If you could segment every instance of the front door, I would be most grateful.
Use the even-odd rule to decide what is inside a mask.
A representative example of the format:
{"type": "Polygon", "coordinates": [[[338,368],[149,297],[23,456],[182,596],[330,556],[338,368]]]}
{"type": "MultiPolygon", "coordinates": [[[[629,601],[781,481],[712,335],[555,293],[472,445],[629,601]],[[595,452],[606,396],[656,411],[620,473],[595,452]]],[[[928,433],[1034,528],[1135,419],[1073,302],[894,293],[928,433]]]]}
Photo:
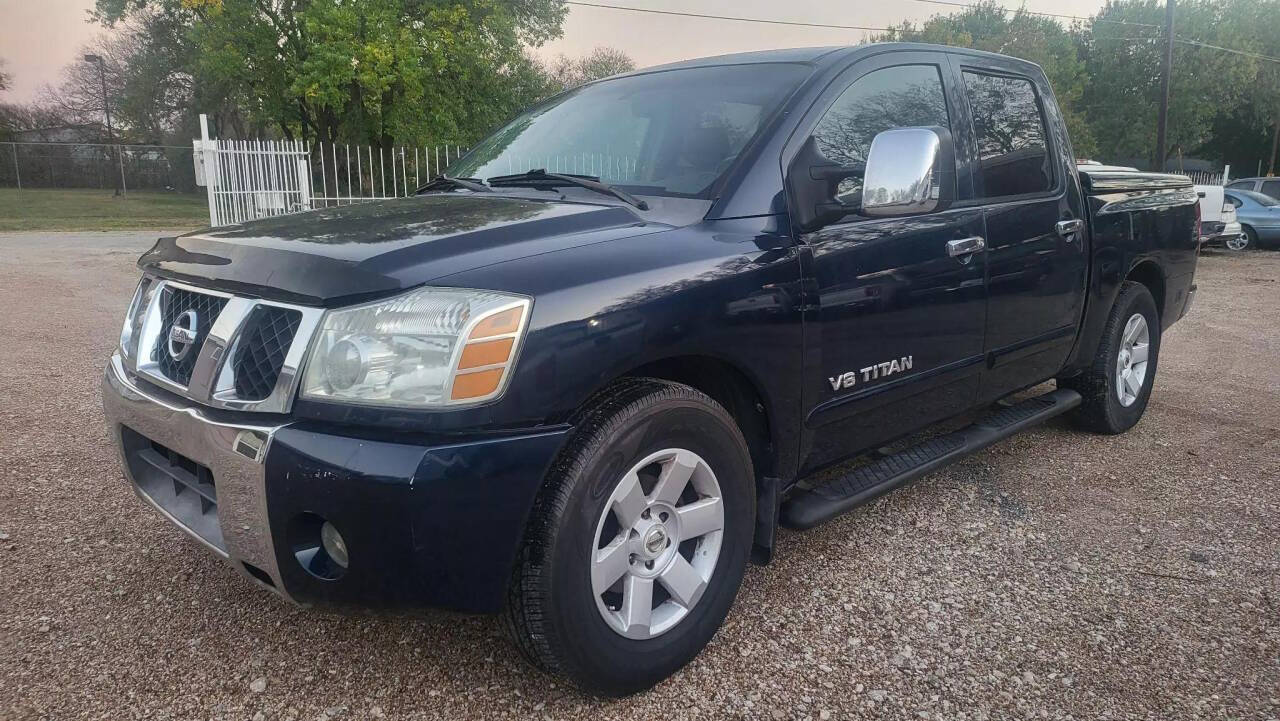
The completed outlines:
{"type": "MultiPolygon", "coordinates": [[[[849,209],[842,220],[802,237],[810,265],[814,303],[806,315],[806,375],[803,393],[807,428],[803,470],[809,470],[857,453],[966,409],[975,399],[981,365],[985,316],[985,255],[981,250],[956,258],[948,254],[947,242],[983,236],[983,210],[975,207],[909,217],[871,218],[859,215],[861,180],[842,183],[838,201],[849,209]]],[[[845,166],[863,163],[874,135],[890,128],[920,126],[951,127],[957,115],[943,79],[947,76],[945,55],[913,52],[888,54],[856,63],[815,108],[818,119],[809,132],[826,158],[845,166]]]]}
{"type": "Polygon", "coordinates": [[[1070,353],[1080,321],[1087,280],[1087,241],[1078,186],[1066,138],[1049,134],[1045,117],[1057,117],[1049,90],[1028,77],[1005,73],[995,59],[977,67],[960,68],[975,141],[974,193],[976,201],[985,206],[988,275],[988,301],[985,334],[989,369],[984,373],[979,401],[989,401],[1052,377],[1061,368],[1070,353]]]}

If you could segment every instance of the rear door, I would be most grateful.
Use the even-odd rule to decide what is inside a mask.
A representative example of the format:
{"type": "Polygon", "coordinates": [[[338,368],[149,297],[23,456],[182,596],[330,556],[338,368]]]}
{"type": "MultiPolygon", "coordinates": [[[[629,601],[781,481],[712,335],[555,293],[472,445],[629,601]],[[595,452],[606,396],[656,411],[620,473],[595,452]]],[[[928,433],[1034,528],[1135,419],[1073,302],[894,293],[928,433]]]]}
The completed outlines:
{"type": "MultiPolygon", "coordinates": [[[[801,450],[805,468],[816,467],[847,456],[966,409],[975,398],[983,344],[985,256],[982,250],[960,258],[948,255],[948,241],[982,236],[982,208],[974,207],[909,217],[873,218],[860,215],[861,180],[842,183],[837,201],[849,211],[841,220],[802,237],[812,280],[811,295],[816,301],[807,311],[804,398],[808,447],[801,450]]],[[[893,52],[860,60],[843,73],[809,112],[789,145],[792,151],[813,134],[825,158],[848,167],[864,162],[873,137],[884,129],[917,126],[963,127],[948,77],[946,55],[939,53],[893,52]]],[[[957,189],[961,197],[968,193],[966,172],[957,189]]],[[[964,148],[965,135],[959,132],[955,145],[964,148]]]]}
{"type": "Polygon", "coordinates": [[[987,309],[985,327],[986,370],[981,384],[980,401],[992,400],[1053,376],[1064,365],[1072,346],[1083,308],[1087,276],[1087,254],[1081,195],[1068,141],[1060,115],[1041,76],[1027,71],[1025,65],[956,55],[956,62],[973,126],[974,150],[974,202],[984,208],[987,249],[987,309]]]}

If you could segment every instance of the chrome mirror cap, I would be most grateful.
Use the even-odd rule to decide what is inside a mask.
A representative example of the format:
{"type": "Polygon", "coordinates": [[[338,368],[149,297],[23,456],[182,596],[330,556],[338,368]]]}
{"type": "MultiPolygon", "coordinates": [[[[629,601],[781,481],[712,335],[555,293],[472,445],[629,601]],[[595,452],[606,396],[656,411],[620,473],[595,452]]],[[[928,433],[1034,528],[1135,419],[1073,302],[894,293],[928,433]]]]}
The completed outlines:
{"type": "Polygon", "coordinates": [[[954,155],[949,134],[944,128],[910,127],[879,132],[873,139],[867,159],[864,177],[861,211],[863,215],[874,217],[889,217],[922,214],[946,209],[954,195],[954,155]]]}

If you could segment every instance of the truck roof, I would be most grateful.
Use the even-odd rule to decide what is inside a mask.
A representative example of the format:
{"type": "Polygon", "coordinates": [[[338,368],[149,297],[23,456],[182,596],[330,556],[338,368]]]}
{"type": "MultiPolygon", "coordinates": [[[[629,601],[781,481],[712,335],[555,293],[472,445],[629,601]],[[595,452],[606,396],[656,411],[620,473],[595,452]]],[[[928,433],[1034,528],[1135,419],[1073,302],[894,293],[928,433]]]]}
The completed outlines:
{"type": "Polygon", "coordinates": [[[870,54],[892,50],[912,50],[932,52],[942,51],[979,57],[995,58],[1024,64],[1029,68],[1040,68],[1037,64],[1015,57],[966,48],[934,44],[896,42],[892,43],[875,43],[852,46],[828,46],[764,50],[718,55],[679,61],[640,69],[624,75],[640,74],[665,70],[727,65],[770,63],[801,63],[824,67],[830,64],[851,60],[855,55],[870,54]]]}

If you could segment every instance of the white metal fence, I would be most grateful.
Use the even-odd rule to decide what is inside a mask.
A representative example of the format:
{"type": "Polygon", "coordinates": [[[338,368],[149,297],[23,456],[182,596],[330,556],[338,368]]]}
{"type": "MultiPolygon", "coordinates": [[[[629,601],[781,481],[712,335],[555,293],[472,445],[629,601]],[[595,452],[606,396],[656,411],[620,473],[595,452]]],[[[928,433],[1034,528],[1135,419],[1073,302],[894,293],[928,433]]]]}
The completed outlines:
{"type": "Polygon", "coordinates": [[[1182,174],[1191,178],[1192,182],[1197,185],[1225,185],[1226,177],[1223,172],[1201,171],[1189,171],[1182,174]]]}
{"type": "Polygon", "coordinates": [[[209,138],[206,117],[201,116],[202,138],[193,141],[196,184],[206,186],[211,226],[219,226],[313,209],[406,196],[422,184],[441,173],[466,150],[457,144],[422,147],[396,147],[389,150],[376,146],[319,144],[313,147],[299,141],[275,140],[230,140],[209,138]]]}
{"type": "Polygon", "coordinates": [[[460,145],[446,145],[411,147],[403,146],[393,147],[389,153],[384,148],[367,145],[333,144],[320,143],[312,148],[312,189],[320,191],[312,196],[312,207],[324,207],[406,196],[422,184],[439,175],[465,151],[460,145]]]}

